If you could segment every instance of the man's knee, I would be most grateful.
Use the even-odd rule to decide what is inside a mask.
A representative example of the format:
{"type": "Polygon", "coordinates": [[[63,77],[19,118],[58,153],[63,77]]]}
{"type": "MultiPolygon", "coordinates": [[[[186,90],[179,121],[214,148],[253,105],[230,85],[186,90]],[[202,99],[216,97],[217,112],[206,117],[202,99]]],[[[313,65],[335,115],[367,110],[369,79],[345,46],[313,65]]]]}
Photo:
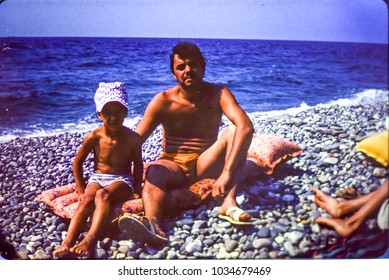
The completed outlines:
{"type": "Polygon", "coordinates": [[[182,169],[174,162],[170,160],[162,159],[155,162],[148,167],[146,173],[146,181],[145,186],[150,184],[158,187],[164,189],[167,187],[169,188],[173,188],[187,184],[187,179],[182,169]]]}
{"type": "MultiPolygon", "coordinates": [[[[227,142],[230,141],[234,140],[233,139],[237,128],[236,127],[234,124],[230,124],[223,132],[221,136],[222,138],[226,139],[227,142]]],[[[248,145],[250,145],[253,136],[253,132],[250,132],[250,136],[248,138],[248,145]]]]}
{"type": "Polygon", "coordinates": [[[232,140],[236,130],[236,126],[234,124],[230,124],[227,128],[226,127],[222,134],[222,138],[223,136],[224,138],[232,140]]]}
{"type": "Polygon", "coordinates": [[[160,164],[153,164],[148,167],[148,168],[146,172],[146,182],[148,182],[151,184],[160,188],[164,188],[166,186],[167,182],[167,177],[170,172],[169,171],[166,167],[160,164]]]}

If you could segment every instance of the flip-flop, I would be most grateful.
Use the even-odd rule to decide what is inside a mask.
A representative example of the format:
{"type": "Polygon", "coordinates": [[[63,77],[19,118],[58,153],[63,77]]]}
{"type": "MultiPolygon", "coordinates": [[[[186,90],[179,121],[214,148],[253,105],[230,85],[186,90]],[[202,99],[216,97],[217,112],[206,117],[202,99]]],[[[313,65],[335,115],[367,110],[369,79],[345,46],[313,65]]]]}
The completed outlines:
{"type": "Polygon", "coordinates": [[[238,225],[251,225],[253,224],[253,220],[251,217],[250,221],[240,221],[239,218],[245,211],[238,207],[234,206],[233,206],[229,208],[228,208],[225,215],[219,214],[218,217],[225,220],[229,221],[231,224],[238,225]],[[230,215],[233,211],[234,212],[232,216],[231,218],[230,215]]]}
{"type": "Polygon", "coordinates": [[[135,241],[148,244],[155,247],[158,247],[162,245],[166,245],[168,243],[168,239],[159,235],[155,233],[155,230],[151,222],[147,219],[146,215],[141,217],[149,222],[150,228],[147,228],[140,220],[140,216],[134,214],[130,216],[128,215],[124,215],[119,218],[118,225],[121,231],[126,233],[129,238],[135,241]]]}

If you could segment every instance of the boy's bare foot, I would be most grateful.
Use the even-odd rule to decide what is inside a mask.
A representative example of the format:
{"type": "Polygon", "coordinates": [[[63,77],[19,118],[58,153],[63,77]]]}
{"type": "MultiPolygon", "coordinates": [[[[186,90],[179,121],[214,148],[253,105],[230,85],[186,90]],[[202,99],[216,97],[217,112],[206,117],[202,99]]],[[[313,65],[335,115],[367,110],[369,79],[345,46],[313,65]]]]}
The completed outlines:
{"type": "Polygon", "coordinates": [[[322,225],[327,226],[333,228],[340,236],[345,237],[349,236],[351,233],[355,231],[356,227],[355,228],[351,222],[351,224],[346,220],[341,219],[323,218],[319,218],[314,221],[320,225],[322,225]]]}
{"type": "Polygon", "coordinates": [[[60,247],[53,252],[53,256],[54,258],[58,258],[65,257],[65,256],[70,254],[71,253],[70,250],[70,246],[66,245],[68,244],[63,243],[60,247]]]}
{"type": "Polygon", "coordinates": [[[80,243],[74,246],[69,250],[74,253],[75,253],[80,256],[83,257],[89,258],[92,254],[92,251],[93,249],[96,245],[96,241],[91,239],[84,238],[80,243]]]}
{"type": "Polygon", "coordinates": [[[335,218],[339,218],[343,216],[340,205],[340,202],[334,198],[324,193],[316,188],[312,188],[312,192],[316,195],[315,196],[314,202],[321,208],[327,211],[331,216],[335,218]]]}

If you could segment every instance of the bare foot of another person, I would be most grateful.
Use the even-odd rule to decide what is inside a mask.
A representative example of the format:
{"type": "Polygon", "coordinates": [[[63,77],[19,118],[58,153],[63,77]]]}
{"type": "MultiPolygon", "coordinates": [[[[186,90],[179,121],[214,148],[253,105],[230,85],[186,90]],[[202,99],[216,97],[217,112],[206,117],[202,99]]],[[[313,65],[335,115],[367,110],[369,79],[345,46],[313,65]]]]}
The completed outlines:
{"type": "Polygon", "coordinates": [[[340,205],[340,201],[339,201],[332,197],[324,193],[316,188],[312,188],[312,192],[316,195],[315,196],[314,202],[321,208],[327,211],[331,216],[335,218],[339,218],[342,217],[343,213],[342,213],[340,205]]]}
{"type": "Polygon", "coordinates": [[[351,222],[351,223],[347,220],[340,219],[324,218],[317,218],[315,222],[320,225],[322,225],[330,227],[334,229],[340,236],[345,237],[349,236],[351,233],[355,231],[358,226],[351,222]]]}
{"type": "Polygon", "coordinates": [[[60,246],[60,247],[53,252],[53,256],[54,258],[58,258],[65,257],[65,256],[70,254],[71,253],[70,250],[70,246],[64,243],[60,246]]]}
{"type": "Polygon", "coordinates": [[[83,257],[89,258],[91,256],[93,248],[96,246],[96,241],[91,239],[84,238],[80,243],[74,246],[69,250],[74,253],[75,253],[80,256],[83,257]]]}

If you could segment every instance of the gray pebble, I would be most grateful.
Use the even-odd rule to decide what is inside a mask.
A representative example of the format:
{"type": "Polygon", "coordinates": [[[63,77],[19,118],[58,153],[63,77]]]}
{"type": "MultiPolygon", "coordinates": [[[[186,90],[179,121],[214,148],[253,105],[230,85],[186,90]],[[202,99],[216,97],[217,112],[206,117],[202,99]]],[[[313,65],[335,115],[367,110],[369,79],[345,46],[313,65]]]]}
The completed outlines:
{"type": "Polygon", "coordinates": [[[269,239],[265,238],[258,238],[260,239],[255,239],[252,244],[254,248],[258,249],[264,247],[270,247],[272,243],[269,239]]]}
{"type": "Polygon", "coordinates": [[[225,243],[225,247],[227,252],[231,252],[233,251],[238,247],[239,243],[238,241],[234,240],[229,240],[225,243]]]}
{"type": "MultiPolygon", "coordinates": [[[[377,104],[350,107],[332,106],[324,108],[317,107],[289,116],[265,119],[255,116],[250,116],[257,133],[272,134],[289,139],[304,149],[303,154],[279,165],[272,175],[253,177],[244,190],[239,191],[237,198],[240,206],[257,219],[251,227],[236,226],[218,218],[219,204],[212,200],[202,205],[179,213],[168,226],[169,245],[159,250],[136,242],[130,242],[120,235],[117,239],[104,239],[99,242],[94,257],[101,259],[140,259],[247,258],[292,258],[302,253],[316,251],[319,257],[326,246],[337,244],[340,237],[333,231],[315,224],[314,220],[319,217],[329,217],[328,213],[313,203],[312,187],[316,187],[333,197],[341,189],[351,186],[357,188],[360,193],[367,194],[376,189],[387,176],[387,169],[373,165],[366,155],[354,150],[355,143],[386,128],[382,120],[387,114],[387,102],[381,102],[377,104]]],[[[40,259],[51,258],[53,249],[61,244],[68,230],[68,222],[54,214],[48,205],[35,202],[36,195],[47,189],[74,181],[71,164],[83,138],[83,133],[65,133],[51,137],[31,138],[19,138],[0,145],[0,224],[3,234],[26,259],[40,259]]],[[[161,151],[161,129],[157,128],[144,145],[144,162],[154,160],[161,151]]],[[[87,159],[84,175],[93,174],[93,156],[87,159]]],[[[349,247],[347,257],[360,257],[361,250],[349,247]]],[[[375,243],[376,248],[386,247],[386,240],[377,239],[375,243]]],[[[377,227],[375,221],[365,223],[374,231],[377,227]]]]}

